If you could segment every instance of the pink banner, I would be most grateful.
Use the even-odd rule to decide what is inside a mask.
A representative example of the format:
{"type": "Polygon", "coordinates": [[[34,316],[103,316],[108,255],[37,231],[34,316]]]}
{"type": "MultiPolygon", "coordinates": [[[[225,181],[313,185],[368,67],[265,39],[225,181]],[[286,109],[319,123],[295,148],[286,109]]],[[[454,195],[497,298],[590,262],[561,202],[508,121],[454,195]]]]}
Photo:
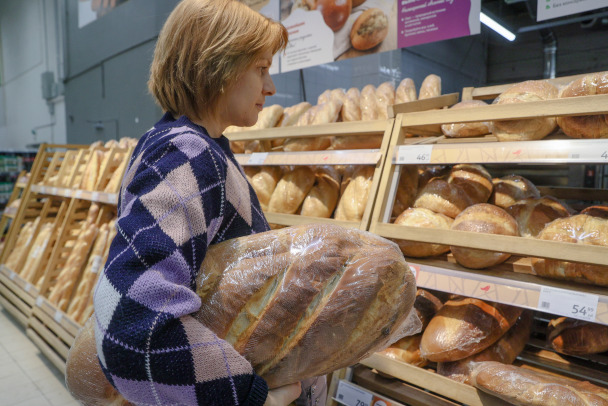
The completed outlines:
{"type": "Polygon", "coordinates": [[[399,0],[398,19],[398,47],[400,48],[476,34],[480,32],[479,12],[480,8],[480,0],[399,0]]]}

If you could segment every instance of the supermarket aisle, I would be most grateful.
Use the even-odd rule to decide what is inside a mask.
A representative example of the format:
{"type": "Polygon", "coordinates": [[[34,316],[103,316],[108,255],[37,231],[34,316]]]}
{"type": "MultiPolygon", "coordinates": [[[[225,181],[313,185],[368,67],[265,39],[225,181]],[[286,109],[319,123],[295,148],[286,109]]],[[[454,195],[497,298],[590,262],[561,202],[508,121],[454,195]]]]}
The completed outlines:
{"type": "Polygon", "coordinates": [[[63,374],[54,367],[28,338],[23,327],[12,319],[11,315],[0,306],[0,406],[74,406],[79,405],[68,392],[65,387],[63,374]]]}

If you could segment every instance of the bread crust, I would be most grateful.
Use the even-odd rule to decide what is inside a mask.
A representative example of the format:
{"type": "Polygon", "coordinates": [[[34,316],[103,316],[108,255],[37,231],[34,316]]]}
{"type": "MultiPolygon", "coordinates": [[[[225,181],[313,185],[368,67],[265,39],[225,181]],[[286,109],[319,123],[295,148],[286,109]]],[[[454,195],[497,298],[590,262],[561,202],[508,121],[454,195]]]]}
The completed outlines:
{"type": "Polygon", "coordinates": [[[368,50],[380,44],[386,37],[388,33],[388,18],[383,11],[377,8],[371,8],[364,11],[355,21],[351,29],[350,38],[353,48],[362,51],[368,50]]]}

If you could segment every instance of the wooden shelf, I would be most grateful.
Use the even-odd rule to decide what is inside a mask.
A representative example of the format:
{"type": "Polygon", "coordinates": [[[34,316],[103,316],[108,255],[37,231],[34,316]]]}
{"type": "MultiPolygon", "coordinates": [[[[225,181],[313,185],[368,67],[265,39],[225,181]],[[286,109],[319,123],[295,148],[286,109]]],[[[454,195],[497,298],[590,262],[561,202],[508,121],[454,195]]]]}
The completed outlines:
{"type": "Polygon", "coordinates": [[[229,141],[258,140],[268,140],[289,137],[307,138],[331,135],[367,135],[383,133],[387,127],[391,124],[392,120],[361,121],[332,123],[306,126],[300,126],[278,127],[260,130],[244,131],[226,134],[229,141]]]}
{"type": "Polygon", "coordinates": [[[548,311],[539,304],[542,289],[546,287],[555,288],[571,292],[578,295],[591,295],[599,297],[594,322],[608,325],[608,289],[589,285],[573,284],[567,281],[540,278],[534,275],[523,274],[501,269],[473,270],[464,268],[459,265],[437,259],[421,259],[407,258],[408,263],[416,271],[417,287],[430,289],[502,303],[544,312],[548,311]]]}
{"type": "Polygon", "coordinates": [[[418,145],[398,145],[391,157],[393,164],[449,164],[468,163],[491,164],[555,164],[608,163],[608,139],[595,139],[581,140],[569,139],[567,140],[547,140],[516,142],[467,142],[465,146],[460,143],[445,143],[418,145]]]}
{"type": "Polygon", "coordinates": [[[360,362],[363,365],[404,381],[416,386],[422,387],[431,392],[462,403],[472,406],[501,406],[510,404],[478,390],[471,386],[460,383],[425,369],[420,368],[398,361],[392,359],[381,354],[376,353],[360,362]]]}
{"type": "Polygon", "coordinates": [[[118,194],[114,193],[109,193],[94,191],[90,191],[74,189],[55,187],[36,185],[31,185],[31,191],[36,193],[70,198],[74,198],[115,205],[118,203],[118,194]]]}
{"type": "Polygon", "coordinates": [[[375,165],[379,163],[382,157],[382,152],[376,148],[371,150],[335,150],[313,151],[289,152],[266,152],[247,154],[235,154],[235,157],[241,166],[255,165],[375,165]]]}

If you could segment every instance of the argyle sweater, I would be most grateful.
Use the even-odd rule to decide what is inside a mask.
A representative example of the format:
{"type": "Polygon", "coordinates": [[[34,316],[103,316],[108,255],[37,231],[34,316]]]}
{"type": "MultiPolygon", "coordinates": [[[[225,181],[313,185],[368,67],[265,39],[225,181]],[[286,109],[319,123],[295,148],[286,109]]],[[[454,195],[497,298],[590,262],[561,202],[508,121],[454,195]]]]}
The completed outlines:
{"type": "Polygon", "coordinates": [[[254,373],[250,364],[229,345],[189,315],[200,308],[201,302],[195,291],[195,279],[206,253],[208,246],[225,240],[268,230],[268,225],[255,194],[230,149],[226,137],[211,138],[203,128],[182,117],[176,120],[167,114],[139,140],[124,178],[119,198],[117,234],[111,245],[108,259],[94,295],[96,345],[100,363],[108,380],[128,401],[140,405],[264,405],[268,390],[266,382],[254,373]]]}

